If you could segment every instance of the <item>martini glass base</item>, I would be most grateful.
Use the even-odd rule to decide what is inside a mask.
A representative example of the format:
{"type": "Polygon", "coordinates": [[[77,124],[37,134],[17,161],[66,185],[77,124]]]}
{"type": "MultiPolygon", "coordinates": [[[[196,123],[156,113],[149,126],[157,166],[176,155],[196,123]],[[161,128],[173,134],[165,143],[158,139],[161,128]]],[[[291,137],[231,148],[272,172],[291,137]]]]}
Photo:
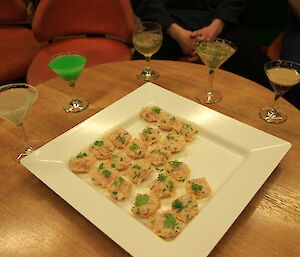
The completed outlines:
{"type": "Polygon", "coordinates": [[[142,72],[137,75],[137,77],[139,80],[148,81],[152,81],[158,78],[159,78],[159,73],[151,69],[144,69],[142,72]]]}
{"type": "Polygon", "coordinates": [[[24,143],[17,146],[13,149],[11,154],[13,159],[17,161],[18,163],[24,157],[28,156],[30,154],[35,150],[42,146],[44,144],[39,140],[29,140],[26,145],[25,143],[24,143]]]}
{"type": "Polygon", "coordinates": [[[74,99],[70,99],[63,108],[66,112],[71,113],[75,113],[80,112],[84,110],[88,107],[89,104],[85,99],[81,98],[78,98],[74,99]]]}
{"type": "Polygon", "coordinates": [[[196,98],[199,102],[208,104],[212,104],[220,102],[222,99],[222,95],[219,91],[211,90],[209,91],[205,91],[201,92],[195,96],[197,97],[196,98]]]}
{"type": "Polygon", "coordinates": [[[284,122],[287,120],[287,116],[281,109],[277,109],[270,107],[265,107],[267,108],[262,108],[259,113],[260,118],[265,121],[272,124],[279,124],[284,122]]]}

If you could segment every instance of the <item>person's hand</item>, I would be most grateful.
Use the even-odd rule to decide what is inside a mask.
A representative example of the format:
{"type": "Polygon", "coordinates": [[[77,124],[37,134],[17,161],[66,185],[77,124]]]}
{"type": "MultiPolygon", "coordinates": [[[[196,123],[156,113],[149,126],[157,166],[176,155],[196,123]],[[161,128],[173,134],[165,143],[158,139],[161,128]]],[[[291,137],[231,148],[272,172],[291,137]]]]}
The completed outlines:
{"type": "Polygon", "coordinates": [[[187,56],[191,56],[194,54],[194,50],[193,49],[196,39],[193,35],[193,32],[185,29],[178,25],[174,23],[168,27],[167,32],[179,45],[182,50],[183,53],[187,56]]]}
{"type": "Polygon", "coordinates": [[[214,19],[211,24],[198,30],[194,31],[193,30],[192,36],[198,40],[214,38],[218,37],[218,36],[222,31],[225,25],[225,23],[220,19],[214,19]]]}

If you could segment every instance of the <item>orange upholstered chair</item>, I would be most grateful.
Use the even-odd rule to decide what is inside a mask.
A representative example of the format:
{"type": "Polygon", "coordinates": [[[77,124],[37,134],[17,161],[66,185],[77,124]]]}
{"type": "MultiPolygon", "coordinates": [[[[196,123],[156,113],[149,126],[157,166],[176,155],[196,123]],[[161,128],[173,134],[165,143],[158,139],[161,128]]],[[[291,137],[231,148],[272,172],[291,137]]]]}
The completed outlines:
{"type": "Polygon", "coordinates": [[[0,84],[3,84],[25,78],[29,66],[33,58],[39,49],[39,45],[33,35],[31,30],[20,25],[22,22],[26,22],[27,18],[27,10],[23,0],[0,0],[0,54],[1,58],[0,67],[0,84]]]}
{"type": "Polygon", "coordinates": [[[65,0],[61,1],[53,0],[41,0],[37,8],[33,19],[32,28],[36,39],[41,42],[50,42],[39,51],[34,59],[27,74],[27,82],[33,84],[37,84],[55,76],[52,71],[48,68],[48,63],[52,56],[61,52],[70,51],[80,52],[87,58],[87,62],[86,66],[92,66],[98,64],[117,61],[130,60],[131,56],[131,52],[130,48],[132,33],[135,23],[133,11],[129,0],[65,0]]]}

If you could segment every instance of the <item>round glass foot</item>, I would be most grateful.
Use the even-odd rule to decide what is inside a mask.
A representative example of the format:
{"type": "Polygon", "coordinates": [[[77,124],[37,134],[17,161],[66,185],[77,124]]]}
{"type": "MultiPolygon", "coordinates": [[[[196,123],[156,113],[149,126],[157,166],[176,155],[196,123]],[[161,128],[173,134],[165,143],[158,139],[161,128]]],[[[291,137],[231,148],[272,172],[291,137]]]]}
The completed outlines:
{"type": "Polygon", "coordinates": [[[222,94],[218,91],[213,90],[209,91],[201,92],[200,93],[196,95],[196,98],[199,102],[209,104],[213,104],[221,101],[222,99],[222,94]]]}
{"type": "Polygon", "coordinates": [[[159,73],[151,69],[144,69],[141,73],[137,75],[137,78],[144,81],[152,81],[158,78],[159,77],[159,73]]]}
{"type": "Polygon", "coordinates": [[[279,124],[284,122],[287,120],[287,116],[281,109],[277,109],[270,107],[265,107],[267,108],[262,108],[259,113],[260,118],[265,121],[269,123],[275,124],[279,124]]]}
{"type": "Polygon", "coordinates": [[[23,144],[25,143],[19,145],[14,148],[13,147],[12,154],[12,158],[18,162],[24,157],[30,154],[35,150],[42,146],[44,144],[39,140],[30,140],[26,143],[28,144],[23,144]]]}
{"type": "Polygon", "coordinates": [[[89,104],[85,99],[81,98],[75,98],[77,99],[73,99],[69,100],[63,108],[66,112],[71,113],[75,113],[80,112],[87,108],[89,104]]]}

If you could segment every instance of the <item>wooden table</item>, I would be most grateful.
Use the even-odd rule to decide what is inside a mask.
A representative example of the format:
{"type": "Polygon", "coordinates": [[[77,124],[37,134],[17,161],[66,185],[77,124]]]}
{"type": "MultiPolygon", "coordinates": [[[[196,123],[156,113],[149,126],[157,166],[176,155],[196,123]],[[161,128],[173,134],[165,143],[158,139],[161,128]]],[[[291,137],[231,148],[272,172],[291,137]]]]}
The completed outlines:
{"type": "MultiPolygon", "coordinates": [[[[230,257],[293,257],[300,256],[300,118],[299,111],[283,99],[279,99],[279,104],[288,113],[288,121],[280,125],[269,125],[258,118],[258,110],[272,102],[273,93],[251,81],[230,73],[220,70],[216,72],[214,87],[222,91],[224,98],[222,102],[208,107],[233,118],[290,142],[294,145],[275,170],[214,249],[209,256],[230,257]]],[[[0,120],[0,143],[1,147],[0,164],[0,257],[60,257],[64,256],[81,257],[121,257],[130,255],[110,239],[21,165],[10,158],[9,150],[20,141],[16,127],[5,120],[0,120]]],[[[142,82],[137,81],[135,76],[144,66],[144,61],[131,61],[101,65],[85,69],[82,73],[77,83],[78,95],[85,97],[90,103],[89,108],[82,113],[66,114],[61,107],[70,94],[70,90],[62,80],[55,78],[37,86],[39,93],[39,98],[32,108],[25,122],[25,126],[30,137],[48,142],[137,88],[142,82]]],[[[159,71],[161,76],[155,83],[178,94],[195,101],[194,95],[197,88],[206,86],[207,70],[204,66],[182,62],[152,61],[153,67],[159,71]]]]}

